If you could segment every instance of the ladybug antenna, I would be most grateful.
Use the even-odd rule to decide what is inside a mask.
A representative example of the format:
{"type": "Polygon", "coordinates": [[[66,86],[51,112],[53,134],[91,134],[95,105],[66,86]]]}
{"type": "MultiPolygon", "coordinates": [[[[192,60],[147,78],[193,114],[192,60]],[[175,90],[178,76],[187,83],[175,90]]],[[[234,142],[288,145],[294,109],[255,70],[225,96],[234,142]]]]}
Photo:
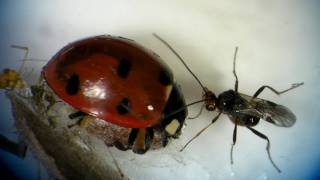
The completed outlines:
{"type": "Polygon", "coordinates": [[[183,64],[186,68],[191,74],[202,88],[205,92],[207,89],[207,87],[206,89],[198,78],[191,70],[179,54],[164,40],[159,36],[157,34],[153,33],[153,37],[154,36],[159,40],[171,50],[183,64]]]}
{"type": "Polygon", "coordinates": [[[202,100],[195,101],[186,105],[185,105],[180,108],[176,110],[171,112],[172,113],[167,114],[161,118],[163,119],[167,118],[180,112],[184,110],[189,106],[203,102],[207,100],[208,99],[200,99],[202,100]]]}

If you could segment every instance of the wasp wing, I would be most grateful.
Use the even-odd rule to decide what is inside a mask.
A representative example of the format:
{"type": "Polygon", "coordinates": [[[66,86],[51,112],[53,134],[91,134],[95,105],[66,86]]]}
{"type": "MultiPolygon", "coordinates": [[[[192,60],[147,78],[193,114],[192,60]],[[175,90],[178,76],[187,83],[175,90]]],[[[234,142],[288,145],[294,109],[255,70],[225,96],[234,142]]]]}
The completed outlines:
{"type": "Polygon", "coordinates": [[[265,120],[278,126],[285,127],[291,127],[296,122],[296,118],[292,111],[287,108],[287,107],[280,105],[277,104],[270,101],[258,98],[256,98],[252,99],[252,97],[244,94],[239,94],[243,100],[244,100],[246,105],[241,107],[239,106],[235,107],[235,111],[241,113],[251,115],[257,117],[259,117],[265,120]]]}

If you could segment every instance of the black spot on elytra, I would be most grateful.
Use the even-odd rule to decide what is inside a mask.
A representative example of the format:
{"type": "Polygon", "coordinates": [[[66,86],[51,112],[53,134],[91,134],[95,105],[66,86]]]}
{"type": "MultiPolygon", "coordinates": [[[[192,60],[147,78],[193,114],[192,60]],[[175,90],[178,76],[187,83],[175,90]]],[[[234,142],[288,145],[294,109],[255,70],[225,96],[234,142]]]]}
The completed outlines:
{"type": "Polygon", "coordinates": [[[132,66],[132,64],[130,60],[126,59],[121,59],[117,69],[117,74],[122,78],[126,78],[128,75],[132,66]]]}
{"type": "Polygon", "coordinates": [[[172,82],[172,78],[170,74],[169,73],[169,72],[162,70],[161,69],[159,76],[159,80],[161,84],[166,86],[171,84],[172,82]]]}
{"type": "Polygon", "coordinates": [[[121,115],[123,115],[127,113],[131,110],[131,107],[129,99],[126,98],[122,99],[122,100],[116,108],[118,113],[121,115]]]}
{"type": "Polygon", "coordinates": [[[66,93],[69,95],[76,95],[78,93],[80,84],[79,76],[77,74],[73,74],[68,80],[66,88],[66,93]]]}

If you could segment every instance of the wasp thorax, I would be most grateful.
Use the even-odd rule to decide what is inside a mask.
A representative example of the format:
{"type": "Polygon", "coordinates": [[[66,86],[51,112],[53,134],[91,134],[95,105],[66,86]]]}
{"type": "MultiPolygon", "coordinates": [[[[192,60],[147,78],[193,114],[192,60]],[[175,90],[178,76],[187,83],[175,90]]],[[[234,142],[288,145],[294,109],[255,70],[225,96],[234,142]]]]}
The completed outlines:
{"type": "Polygon", "coordinates": [[[213,111],[215,109],[216,105],[216,99],[217,99],[214,93],[211,91],[207,89],[204,90],[203,99],[205,99],[205,106],[208,111],[213,111]]]}
{"type": "Polygon", "coordinates": [[[231,90],[228,90],[222,93],[218,96],[217,105],[219,110],[223,112],[232,112],[234,107],[236,103],[238,104],[241,99],[239,95],[235,91],[231,90]]]}

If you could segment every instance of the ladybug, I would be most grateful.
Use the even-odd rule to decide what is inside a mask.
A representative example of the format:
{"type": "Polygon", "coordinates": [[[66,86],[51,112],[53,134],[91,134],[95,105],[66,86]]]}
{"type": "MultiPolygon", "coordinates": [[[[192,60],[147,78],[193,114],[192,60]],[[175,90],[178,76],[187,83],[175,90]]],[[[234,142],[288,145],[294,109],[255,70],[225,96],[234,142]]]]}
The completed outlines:
{"type": "MultiPolygon", "coordinates": [[[[128,143],[135,153],[145,153],[149,148],[154,135],[154,131],[159,131],[163,133],[165,137],[162,145],[165,146],[171,137],[176,138],[180,135],[182,126],[187,115],[187,111],[184,98],[178,86],[174,81],[172,72],[157,54],[143,47],[132,40],[126,38],[107,35],[103,35],[84,39],[76,41],[67,45],[54,55],[51,59],[44,67],[42,71],[43,76],[46,82],[59,98],[76,109],[82,114],[87,114],[118,126],[131,129],[128,139],[128,143]],[[178,113],[171,113],[179,109],[178,113]]],[[[123,149],[122,145],[116,145],[118,148],[123,149]]]]}

